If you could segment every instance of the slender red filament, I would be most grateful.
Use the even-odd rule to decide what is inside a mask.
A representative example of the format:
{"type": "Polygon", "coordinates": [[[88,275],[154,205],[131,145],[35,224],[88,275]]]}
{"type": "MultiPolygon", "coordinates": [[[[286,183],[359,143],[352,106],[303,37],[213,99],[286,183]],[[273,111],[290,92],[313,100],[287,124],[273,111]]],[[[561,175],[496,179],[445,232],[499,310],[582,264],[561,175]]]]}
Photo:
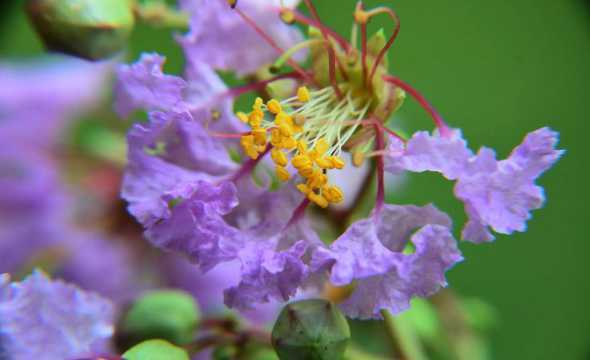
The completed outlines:
{"type": "Polygon", "coordinates": [[[208,131],[208,134],[213,137],[229,139],[232,139],[241,138],[242,136],[250,134],[250,132],[234,133],[230,133],[214,132],[208,131]]]}
{"type": "Polygon", "coordinates": [[[244,163],[242,165],[234,175],[229,180],[233,182],[236,182],[245,176],[249,175],[255,168],[262,158],[264,158],[270,151],[272,146],[269,144],[263,152],[255,159],[250,159],[244,163]]]}
{"type": "MultiPolygon", "coordinates": [[[[270,36],[262,29],[258,26],[254,20],[253,20],[238,8],[234,9],[244,21],[252,27],[266,42],[280,54],[284,53],[284,50],[276,43],[274,39],[270,36]]],[[[316,84],[315,80],[302,68],[294,61],[292,59],[288,59],[287,62],[291,67],[312,84],[316,84]]]]}
{"type": "MultiPolygon", "coordinates": [[[[320,30],[324,39],[326,40],[325,46],[328,52],[329,58],[329,76],[331,85],[334,89],[335,93],[339,99],[343,98],[343,95],[338,86],[336,78],[336,58],[335,51],[330,41],[327,33],[325,27],[320,27],[320,30]]],[[[312,15],[312,17],[316,22],[321,24],[321,20],[316,9],[313,4],[311,0],[304,0],[305,3],[312,15]]]]}
{"type": "Polygon", "coordinates": [[[306,208],[310,204],[310,200],[306,197],[295,210],[293,214],[288,222],[284,228],[285,229],[286,229],[297,222],[298,221],[304,216],[306,208]]]}
{"type": "Polygon", "coordinates": [[[377,184],[377,191],[375,208],[377,212],[380,211],[385,201],[385,195],[384,172],[384,161],[382,153],[385,148],[384,134],[381,126],[375,125],[376,138],[375,151],[379,154],[376,158],[377,184]]]}
{"type": "Polygon", "coordinates": [[[398,78],[390,75],[384,75],[383,78],[386,82],[393,84],[399,87],[408,93],[419,103],[422,108],[428,112],[442,135],[445,136],[449,134],[448,127],[442,117],[435,109],[425,98],[422,94],[405,82],[398,78]]]}
{"type": "Polygon", "coordinates": [[[380,51],[373,65],[371,72],[369,76],[369,84],[371,84],[378,67],[381,62],[388,51],[395,41],[399,33],[401,25],[399,18],[393,10],[386,8],[386,12],[391,16],[395,23],[395,28],[393,33],[384,47],[380,51]]]}
{"type": "Polygon", "coordinates": [[[322,29],[331,37],[336,41],[343,50],[348,51],[351,46],[346,40],[332,29],[327,26],[312,19],[307,18],[306,16],[295,10],[289,10],[293,12],[296,21],[304,25],[311,26],[315,27],[321,30],[322,29]]]}
{"type": "Polygon", "coordinates": [[[287,73],[278,75],[272,78],[260,81],[229,89],[229,90],[220,96],[226,96],[237,97],[244,94],[252,91],[264,89],[268,84],[277,81],[289,78],[300,78],[301,76],[298,72],[295,71],[287,73]]]}

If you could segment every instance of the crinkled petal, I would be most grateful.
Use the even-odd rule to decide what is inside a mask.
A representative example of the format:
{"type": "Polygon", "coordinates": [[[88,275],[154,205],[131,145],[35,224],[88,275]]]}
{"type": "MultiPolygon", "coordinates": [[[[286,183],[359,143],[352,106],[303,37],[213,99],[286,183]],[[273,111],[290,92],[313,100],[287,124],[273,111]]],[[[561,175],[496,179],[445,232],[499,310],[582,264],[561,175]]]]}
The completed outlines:
{"type": "MultiPolygon", "coordinates": [[[[183,0],[181,4],[185,10],[192,14],[190,32],[179,40],[184,49],[186,58],[192,61],[204,62],[217,70],[233,71],[240,76],[253,73],[263,66],[272,63],[280,54],[271,46],[247,23],[234,11],[229,6],[225,0],[183,0]]],[[[239,0],[238,8],[249,17],[285,51],[303,40],[303,36],[297,28],[285,24],[280,18],[278,11],[279,1],[239,0]]],[[[300,52],[294,58],[299,61],[304,58],[304,52],[300,52]]],[[[295,5],[294,0],[284,6],[295,5]]]]}
{"type": "Polygon", "coordinates": [[[182,191],[166,194],[163,200],[169,203],[169,213],[146,230],[146,236],[155,246],[167,250],[179,252],[186,255],[204,271],[209,270],[221,262],[234,259],[241,245],[239,230],[229,225],[222,217],[238,204],[235,185],[229,181],[216,185],[203,181],[188,185],[182,191]],[[174,200],[178,204],[172,204],[174,200]]]}
{"type": "Polygon", "coordinates": [[[226,290],[224,294],[226,306],[247,310],[257,303],[266,303],[272,300],[286,301],[295,294],[298,288],[307,276],[307,267],[301,259],[307,249],[307,244],[304,240],[297,242],[290,248],[284,251],[275,251],[273,241],[262,243],[247,247],[240,255],[242,266],[242,276],[239,284],[226,290]]]}
{"type": "Polygon", "coordinates": [[[386,170],[394,173],[399,173],[404,170],[415,172],[433,171],[442,173],[441,174],[451,180],[457,179],[465,169],[466,163],[472,154],[468,147],[459,130],[453,130],[450,136],[431,135],[427,132],[421,131],[414,134],[404,147],[400,140],[392,137],[388,148],[388,152],[385,158],[385,164],[386,170]]]}
{"type": "Polygon", "coordinates": [[[163,217],[167,212],[168,204],[164,202],[162,196],[168,192],[172,192],[177,188],[199,180],[210,180],[217,179],[238,167],[230,158],[226,149],[207,134],[205,130],[186,113],[180,114],[155,112],[151,114],[150,124],[145,125],[139,124],[134,125],[128,136],[129,152],[128,166],[126,170],[122,187],[122,195],[129,203],[129,211],[145,226],[149,226],[163,217]]]}
{"type": "Polygon", "coordinates": [[[22,360],[38,359],[42,360],[65,359],[87,355],[91,351],[106,349],[96,349],[97,344],[102,343],[113,335],[114,327],[114,309],[111,303],[95,294],[85,292],[72,285],[56,280],[52,281],[41,272],[35,272],[22,282],[9,284],[6,276],[0,279],[0,355],[9,354],[9,359],[22,360]]]}
{"type": "Polygon", "coordinates": [[[442,287],[446,286],[445,272],[462,259],[455,240],[447,227],[439,225],[426,225],[410,238],[416,248],[415,253],[406,255],[395,254],[390,268],[382,274],[359,280],[353,294],[341,305],[343,310],[349,317],[362,319],[381,318],[380,311],[384,309],[389,311],[393,314],[397,314],[409,308],[411,299],[415,296],[426,297],[435,293],[442,287]]]}
{"type": "Polygon", "coordinates": [[[327,249],[318,247],[313,254],[312,268],[316,270],[328,267],[330,271],[330,281],[337,286],[347,285],[356,280],[357,288],[353,294],[342,306],[350,317],[371,318],[379,317],[379,311],[384,308],[396,313],[408,308],[411,297],[418,296],[429,296],[445,285],[444,274],[451,266],[462,259],[450,230],[451,223],[447,215],[430,205],[424,207],[408,206],[384,205],[382,209],[373,213],[371,217],[355,223],[327,249]],[[411,240],[416,249],[413,254],[406,254],[404,251],[411,240]]]}
{"type": "Polygon", "coordinates": [[[162,110],[183,112],[187,107],[183,99],[183,92],[187,85],[183,79],[176,76],[167,75],[162,72],[162,68],[165,61],[165,58],[157,54],[153,53],[151,54],[143,54],[138,62],[130,65],[121,65],[117,72],[117,81],[115,87],[115,111],[122,117],[127,117],[134,111],[139,109],[152,110],[162,110]]]}
{"type": "Polygon", "coordinates": [[[455,189],[456,196],[466,204],[466,209],[469,219],[462,235],[465,240],[476,242],[492,241],[494,238],[486,227],[491,227],[494,231],[504,234],[510,234],[516,231],[525,231],[527,221],[531,216],[530,211],[542,207],[545,198],[543,189],[535,184],[536,178],[553,165],[559,158],[564,151],[554,149],[558,140],[558,134],[547,128],[542,128],[527,135],[522,144],[516,147],[512,153],[506,160],[496,161],[493,151],[484,148],[470,162],[469,168],[465,175],[458,180],[455,189]]]}

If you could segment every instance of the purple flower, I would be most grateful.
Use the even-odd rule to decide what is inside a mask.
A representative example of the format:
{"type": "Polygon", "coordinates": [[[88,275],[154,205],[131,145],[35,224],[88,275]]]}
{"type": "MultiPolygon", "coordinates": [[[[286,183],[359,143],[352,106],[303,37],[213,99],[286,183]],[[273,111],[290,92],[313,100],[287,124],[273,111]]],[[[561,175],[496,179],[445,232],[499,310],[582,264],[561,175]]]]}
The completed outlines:
{"type": "Polygon", "coordinates": [[[104,351],[105,342],[112,336],[114,328],[114,309],[111,303],[97,295],[85,292],[72,285],[56,280],[51,280],[41,272],[37,271],[19,283],[10,283],[7,275],[0,276],[0,358],[19,360],[38,359],[43,360],[64,359],[88,355],[92,352],[104,351]]]}
{"type": "Polygon", "coordinates": [[[318,248],[314,254],[313,265],[316,269],[328,268],[330,272],[330,281],[337,286],[344,286],[356,281],[356,290],[341,306],[348,316],[355,318],[380,318],[379,310],[388,310],[395,314],[408,308],[411,298],[415,296],[427,297],[446,285],[445,272],[462,259],[450,230],[451,222],[447,215],[441,212],[431,205],[423,207],[409,206],[385,205],[381,210],[375,210],[370,217],[353,223],[328,249],[318,248]],[[410,243],[415,247],[415,251],[411,253],[406,252],[410,243]]]}
{"type": "Polygon", "coordinates": [[[101,98],[103,87],[110,71],[110,64],[100,63],[91,63],[71,58],[59,58],[59,60],[45,61],[40,61],[23,65],[9,64],[0,64],[0,77],[2,84],[0,91],[0,138],[5,146],[9,143],[16,144],[23,148],[36,148],[54,145],[67,122],[73,119],[82,111],[96,104],[101,98]]]}
{"type": "MultiPolygon", "coordinates": [[[[242,76],[253,73],[263,66],[272,63],[280,54],[271,46],[265,42],[257,32],[234,11],[229,6],[226,0],[182,0],[183,9],[192,14],[190,32],[179,40],[184,49],[186,58],[192,61],[203,62],[217,70],[234,71],[237,75],[242,76]]],[[[281,3],[277,0],[239,0],[238,8],[249,17],[284,50],[288,49],[304,39],[297,28],[284,23],[278,15],[278,7],[281,3]]],[[[296,6],[299,1],[285,1],[286,6],[292,8],[296,6]]],[[[304,57],[304,53],[300,53],[294,58],[301,61],[304,57]]]]}
{"type": "Polygon", "coordinates": [[[456,180],[455,195],[464,202],[469,219],[462,233],[462,238],[476,243],[494,240],[488,226],[498,233],[507,234],[526,230],[526,222],[530,217],[530,211],[541,207],[544,201],[543,189],[535,184],[536,178],[553,165],[564,152],[555,148],[559,135],[548,128],[542,128],[527,135],[522,144],[515,148],[511,155],[505,160],[497,161],[493,150],[484,147],[475,156],[467,147],[459,132],[455,131],[448,137],[432,136],[424,132],[418,132],[403,146],[399,140],[392,138],[386,158],[386,170],[395,173],[405,170],[417,172],[428,171],[437,171],[450,180],[456,180]]]}
{"type": "Polygon", "coordinates": [[[183,111],[186,105],[183,100],[183,92],[187,85],[184,80],[176,76],[166,75],[161,71],[165,61],[165,58],[157,54],[143,54],[137,63],[130,65],[121,65],[117,72],[117,82],[115,88],[115,110],[122,117],[127,117],[134,111],[138,109],[158,110],[163,109],[183,111]]]}

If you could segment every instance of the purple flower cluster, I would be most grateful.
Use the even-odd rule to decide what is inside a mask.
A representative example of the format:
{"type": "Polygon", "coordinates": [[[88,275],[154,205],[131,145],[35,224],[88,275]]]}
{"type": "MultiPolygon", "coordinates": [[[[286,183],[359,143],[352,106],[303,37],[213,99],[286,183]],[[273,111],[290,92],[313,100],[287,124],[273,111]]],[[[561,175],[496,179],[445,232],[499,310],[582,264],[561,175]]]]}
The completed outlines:
{"type": "Polygon", "coordinates": [[[104,351],[106,342],[113,335],[115,316],[114,306],[107,300],[95,294],[85,292],[75,286],[56,280],[51,280],[43,272],[37,271],[21,282],[10,283],[8,275],[0,275],[0,358],[14,360],[45,359],[49,360],[74,358],[104,351]]]}
{"type": "MultiPolygon", "coordinates": [[[[360,56],[377,58],[372,72],[323,25],[318,25],[334,54],[320,46],[311,48],[312,70],[327,66],[321,74],[305,73],[294,76],[303,87],[282,102],[257,100],[251,113],[233,113],[233,100],[247,90],[259,90],[274,80],[267,78],[249,87],[228,89],[215,72],[231,70],[238,76],[251,75],[277,58],[277,50],[295,45],[303,39],[298,30],[283,23],[280,16],[291,15],[300,20],[305,18],[286,7],[243,0],[233,12],[225,1],[186,2],[187,9],[194,10],[190,34],[180,39],[189,63],[184,78],[163,74],[164,57],[145,53],[136,64],[121,66],[118,72],[116,108],[123,117],[140,108],[149,112],[149,122],[134,125],[128,136],[128,161],[121,195],[129,202],[129,210],[144,227],[146,238],[157,248],[185,255],[203,273],[225,264],[240,264],[240,277],[223,291],[226,306],[247,310],[260,303],[286,300],[301,294],[318,294],[327,282],[335,286],[355,286],[351,296],[340,305],[353,318],[378,318],[383,310],[398,313],[408,308],[413,296],[428,297],[446,285],[445,272],[463,259],[452,231],[451,218],[432,205],[420,206],[384,204],[383,171],[392,173],[434,171],[456,182],[455,195],[464,203],[469,219],[463,230],[462,238],[474,242],[493,241],[491,230],[505,234],[524,230],[531,211],[540,207],[544,200],[543,191],[534,180],[557,161],[563,152],[555,149],[558,134],[545,127],[529,134],[507,159],[497,161],[493,151],[484,147],[475,155],[468,147],[459,130],[450,129],[420,95],[404,83],[383,75],[377,50],[360,56]],[[368,217],[354,222],[333,241],[322,241],[314,229],[317,221],[306,208],[312,201],[321,206],[342,201],[338,189],[326,185],[326,171],[337,168],[340,153],[350,150],[355,165],[365,157],[375,157],[378,185],[376,206],[368,217]],[[415,97],[432,114],[438,129],[433,135],[419,131],[406,140],[385,127],[382,117],[392,115],[405,91],[415,97]],[[376,91],[387,100],[376,105],[354,98],[356,92],[340,93],[353,86],[375,86],[367,75],[376,73],[384,79],[376,91]],[[355,61],[340,77],[333,77],[336,59],[345,64],[355,61]],[[270,168],[274,163],[262,159],[270,152],[282,184],[278,186],[270,168]],[[359,84],[344,76],[347,70],[365,78],[359,84]],[[286,149],[294,169],[286,170],[289,161],[278,149],[286,149]],[[274,123],[265,119],[265,112],[277,115],[274,123]],[[239,138],[247,154],[240,150],[234,138],[239,138]],[[307,183],[295,184],[296,177],[307,179],[307,183]],[[266,133],[273,134],[270,143],[266,139],[266,133]]],[[[366,13],[358,9],[360,22],[366,13]]]]}

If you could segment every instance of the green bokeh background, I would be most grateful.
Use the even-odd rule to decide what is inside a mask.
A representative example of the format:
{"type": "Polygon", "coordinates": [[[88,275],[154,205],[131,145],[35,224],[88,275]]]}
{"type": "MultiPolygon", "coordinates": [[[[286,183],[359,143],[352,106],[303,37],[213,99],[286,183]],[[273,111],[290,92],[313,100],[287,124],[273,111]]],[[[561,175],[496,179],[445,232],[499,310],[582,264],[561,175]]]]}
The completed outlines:
{"type": "MultiPolygon", "coordinates": [[[[499,0],[495,1],[385,0],[365,2],[368,7],[383,4],[393,7],[402,18],[402,32],[390,55],[392,72],[411,83],[428,97],[452,126],[462,128],[473,149],[485,144],[494,147],[502,158],[530,131],[547,125],[561,132],[561,147],[567,149],[567,155],[539,181],[545,187],[548,201],[543,210],[534,212],[527,233],[498,237],[496,243],[476,246],[462,243],[466,260],[450,272],[451,287],[464,295],[482,297],[496,308],[500,316],[500,327],[492,336],[495,359],[590,359],[590,241],[586,230],[589,224],[588,203],[588,147],[590,90],[590,4],[580,0],[499,0]]],[[[4,0],[0,5],[0,59],[19,59],[41,55],[41,48],[20,10],[21,3],[4,0]]],[[[464,219],[462,207],[451,195],[452,187],[437,176],[419,175],[412,177],[404,191],[388,193],[390,201],[422,204],[432,201],[452,214],[459,225],[464,219]]],[[[180,51],[171,40],[170,33],[142,26],[135,32],[129,58],[136,58],[141,50],[156,50],[168,56],[168,70],[179,73],[183,62],[180,51]]],[[[355,0],[315,0],[325,23],[348,36],[355,0]]],[[[400,111],[404,126],[410,129],[430,126],[428,118],[411,100],[400,111]]],[[[389,31],[392,26],[383,20],[382,24],[389,31]]]]}

